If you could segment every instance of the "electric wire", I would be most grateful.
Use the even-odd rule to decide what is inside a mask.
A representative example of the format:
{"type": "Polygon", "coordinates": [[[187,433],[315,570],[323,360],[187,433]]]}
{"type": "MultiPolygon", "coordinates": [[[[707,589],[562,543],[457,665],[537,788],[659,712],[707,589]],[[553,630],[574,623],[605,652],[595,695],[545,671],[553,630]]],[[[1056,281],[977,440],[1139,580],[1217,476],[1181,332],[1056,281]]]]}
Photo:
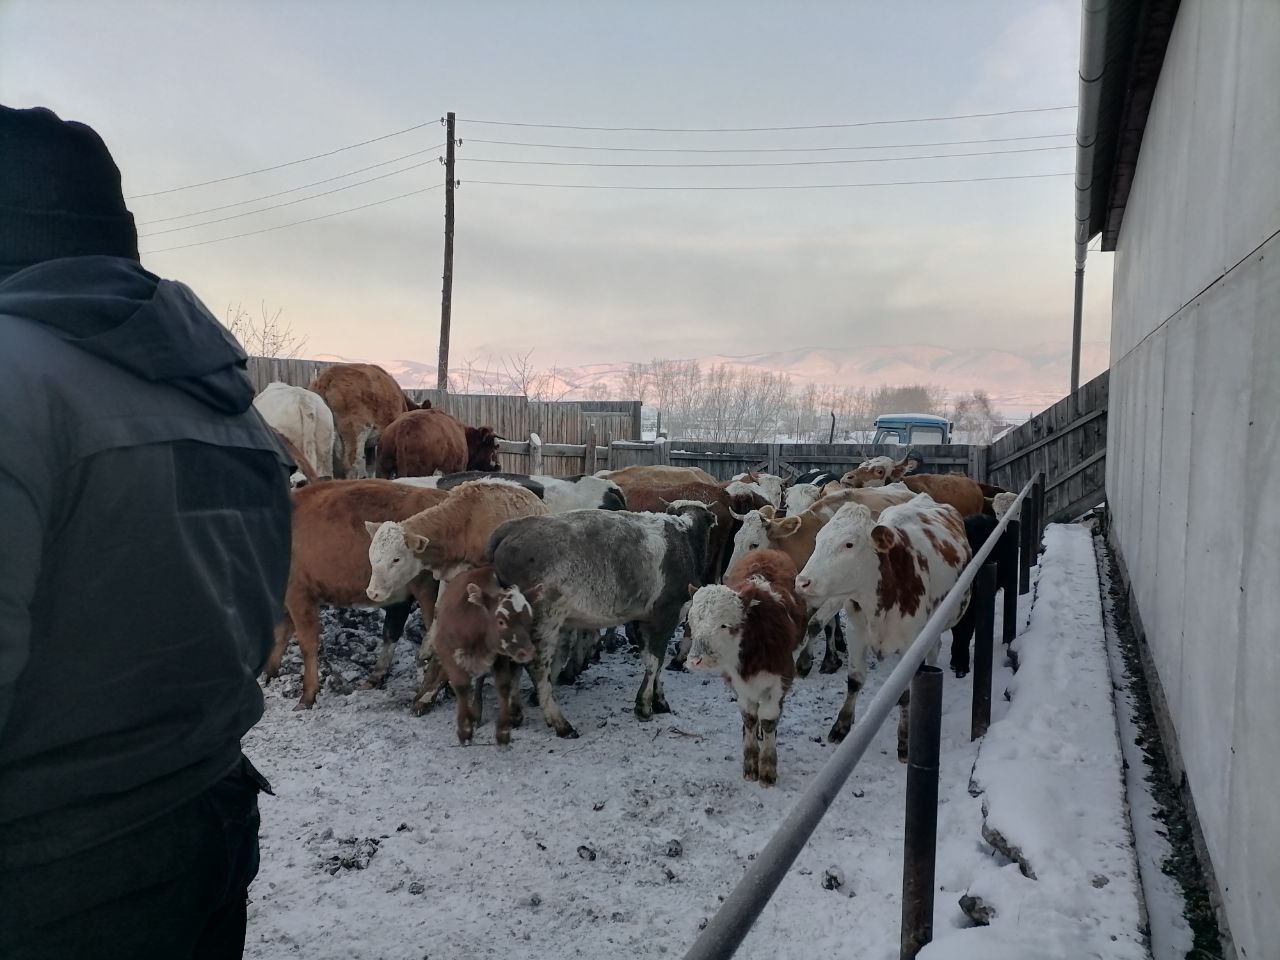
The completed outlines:
{"type": "Polygon", "coordinates": [[[314,181],[284,190],[196,211],[139,222],[137,226],[142,227],[215,212],[288,194],[341,179],[438,150],[447,145],[443,143],[431,147],[416,151],[391,159],[356,169],[334,176],[314,181]]]}
{"type": "Polygon", "coordinates": [[[857,164],[990,156],[1076,149],[1074,143],[1059,146],[1028,147],[1003,150],[910,156],[808,160],[692,163],[686,162],[664,163],[644,163],[636,162],[624,163],[580,161],[530,160],[477,157],[463,157],[461,163],[484,163],[510,165],[616,168],[681,169],[760,168],[857,164]]]}
{"type": "Polygon", "coordinates": [[[431,186],[334,212],[244,233],[140,252],[147,255],[201,246],[266,233],[316,221],[323,220],[426,193],[444,187],[443,182],[431,186]]]}
{"type": "Polygon", "coordinates": [[[434,159],[423,161],[383,174],[340,187],[287,201],[227,216],[176,227],[172,227],[139,235],[140,239],[188,230],[241,218],[334,194],[370,183],[386,179],[396,175],[436,163],[434,159]]]}
{"type": "Polygon", "coordinates": [[[997,138],[933,141],[927,142],[844,146],[707,148],[685,147],[627,147],[548,143],[485,139],[468,137],[465,143],[585,151],[643,153],[707,153],[711,154],[732,153],[798,153],[854,151],[884,149],[898,149],[962,145],[971,145],[1053,139],[1075,136],[1075,131],[1058,134],[1050,134],[997,138]]]}
{"type": "Polygon", "coordinates": [[[1076,104],[1058,106],[1029,108],[955,115],[903,118],[820,124],[743,127],[704,128],[690,127],[643,127],[521,122],[457,117],[458,121],[472,124],[547,129],[559,129],[612,132],[705,133],[735,133],[776,132],[827,129],[845,129],[875,126],[987,118],[1070,110],[1076,110],[1076,104]]]}
{"type": "Polygon", "coordinates": [[[679,186],[553,183],[467,179],[458,183],[561,189],[661,191],[753,191],[863,188],[939,184],[953,184],[1038,179],[1073,176],[1073,171],[1066,172],[982,177],[847,183],[775,185],[683,185],[679,186]]]}

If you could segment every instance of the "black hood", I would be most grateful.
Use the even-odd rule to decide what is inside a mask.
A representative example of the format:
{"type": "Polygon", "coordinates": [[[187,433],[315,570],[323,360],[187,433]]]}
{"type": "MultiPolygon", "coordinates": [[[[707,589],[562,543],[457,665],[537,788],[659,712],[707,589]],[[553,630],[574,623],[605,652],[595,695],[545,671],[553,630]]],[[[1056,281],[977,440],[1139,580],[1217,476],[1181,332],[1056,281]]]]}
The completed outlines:
{"type": "Polygon", "coordinates": [[[31,266],[0,280],[0,323],[7,314],[39,324],[70,344],[152,382],[164,381],[219,411],[240,414],[249,408],[255,393],[247,374],[247,356],[239,344],[185,284],[158,278],[133,260],[108,256],[87,256],[51,260],[31,266]]]}

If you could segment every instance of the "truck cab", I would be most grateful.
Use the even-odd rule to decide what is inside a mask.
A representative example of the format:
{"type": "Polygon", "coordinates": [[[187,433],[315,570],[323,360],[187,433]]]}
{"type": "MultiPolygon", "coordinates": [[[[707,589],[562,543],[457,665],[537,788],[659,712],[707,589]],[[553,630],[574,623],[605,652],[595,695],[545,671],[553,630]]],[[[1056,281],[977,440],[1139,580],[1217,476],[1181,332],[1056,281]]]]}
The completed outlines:
{"type": "Polygon", "coordinates": [[[943,417],[926,414],[886,414],[876,418],[874,425],[876,431],[872,443],[909,446],[916,445],[943,445],[951,443],[951,423],[943,417]]]}

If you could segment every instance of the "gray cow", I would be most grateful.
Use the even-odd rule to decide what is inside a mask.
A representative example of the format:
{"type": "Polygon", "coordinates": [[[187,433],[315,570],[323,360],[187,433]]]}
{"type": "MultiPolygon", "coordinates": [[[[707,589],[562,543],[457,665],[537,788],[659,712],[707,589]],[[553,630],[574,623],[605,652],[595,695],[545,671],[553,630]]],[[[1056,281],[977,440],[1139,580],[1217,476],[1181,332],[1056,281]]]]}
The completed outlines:
{"type": "Polygon", "coordinates": [[[648,721],[654,712],[671,712],[662,691],[660,664],[689,596],[689,584],[700,584],[714,516],[704,503],[682,499],[669,504],[665,514],[583,510],[557,516],[526,517],[505,522],[492,534],[487,553],[502,584],[518,586],[534,603],[534,638],[539,650],[533,673],[546,720],[560,737],[577,737],[577,732],[563,716],[554,697],[551,668],[563,627],[596,629],[634,622],[640,633],[645,674],[634,704],[637,718],[648,721]]]}

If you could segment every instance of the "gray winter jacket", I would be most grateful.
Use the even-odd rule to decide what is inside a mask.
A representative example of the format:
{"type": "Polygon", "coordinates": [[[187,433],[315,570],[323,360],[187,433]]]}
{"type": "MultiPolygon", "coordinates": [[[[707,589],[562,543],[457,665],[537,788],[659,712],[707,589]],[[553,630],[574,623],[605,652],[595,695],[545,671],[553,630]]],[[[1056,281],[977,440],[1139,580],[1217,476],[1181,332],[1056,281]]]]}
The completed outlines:
{"type": "Polygon", "coordinates": [[[0,867],[50,861],[119,835],[196,797],[238,763],[240,737],[261,717],[263,698],[255,679],[269,651],[288,575],[290,524],[284,453],[254,409],[243,351],[186,286],[157,278],[129,259],[95,256],[46,261],[0,280],[0,867]]]}

